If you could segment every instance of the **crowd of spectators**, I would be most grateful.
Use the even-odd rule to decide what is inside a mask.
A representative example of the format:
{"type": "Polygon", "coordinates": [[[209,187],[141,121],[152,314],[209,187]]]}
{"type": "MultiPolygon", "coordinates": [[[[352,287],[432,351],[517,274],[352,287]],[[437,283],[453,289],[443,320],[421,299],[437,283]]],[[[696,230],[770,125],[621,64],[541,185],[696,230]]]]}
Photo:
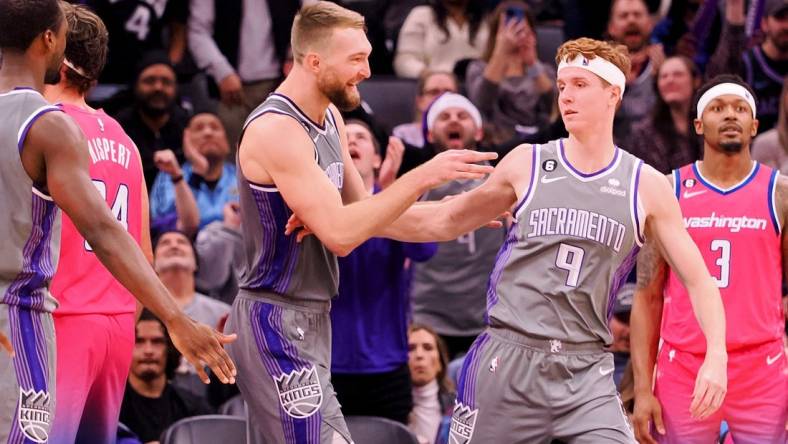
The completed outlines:
{"type": "MultiPolygon", "coordinates": [[[[740,75],[755,89],[760,123],[752,157],[788,174],[788,4],[785,0],[609,0],[594,2],[575,0],[337,0],[365,16],[373,49],[372,78],[362,85],[362,108],[346,116],[348,143],[355,164],[371,194],[385,188],[397,176],[444,150],[470,148],[506,153],[522,142],[539,143],[567,135],[557,111],[554,50],[566,39],[584,36],[609,39],[627,47],[633,68],[614,125],[615,143],[640,157],[663,173],[701,158],[703,146],[693,128],[695,92],[704,79],[726,72],[740,75]],[[391,117],[380,99],[413,104],[412,113],[391,117]],[[393,92],[374,87],[380,79],[395,80],[406,87],[393,92]]],[[[221,329],[238,288],[234,267],[242,253],[235,160],[236,144],[246,115],[277,87],[293,62],[289,47],[290,26],[300,5],[313,0],[82,0],[103,18],[111,34],[108,64],[90,101],[115,116],[139,148],[150,199],[151,225],[155,239],[155,269],[180,305],[193,318],[221,329]]],[[[377,415],[404,423],[425,444],[445,442],[453,392],[453,370],[484,325],[486,285],[506,229],[482,228],[454,240],[435,244],[411,244],[372,238],[340,261],[341,278],[338,296],[333,303],[333,383],[346,415],[377,415]]],[[[163,430],[179,418],[213,411],[238,392],[233,388],[201,385],[192,368],[175,353],[163,324],[146,311],[137,323],[135,349],[120,420],[144,442],[156,441],[163,430]]],[[[617,382],[627,383],[628,327],[632,288],[625,286],[619,295],[611,322],[617,382]]],[[[440,200],[475,188],[480,181],[452,182],[423,196],[427,200],[440,200]]]]}

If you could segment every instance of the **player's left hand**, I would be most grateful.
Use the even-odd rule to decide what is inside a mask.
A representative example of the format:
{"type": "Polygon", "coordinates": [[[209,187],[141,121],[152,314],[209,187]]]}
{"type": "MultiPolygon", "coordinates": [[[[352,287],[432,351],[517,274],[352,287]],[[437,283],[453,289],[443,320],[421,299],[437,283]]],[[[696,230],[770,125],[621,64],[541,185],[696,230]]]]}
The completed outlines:
{"type": "Polygon", "coordinates": [[[15,354],[12,343],[9,339],[4,333],[0,332],[0,346],[8,352],[11,358],[12,358],[16,355],[15,354]]]}
{"type": "Polygon", "coordinates": [[[203,324],[194,321],[183,313],[167,325],[168,330],[173,343],[189,363],[193,365],[204,384],[209,384],[210,380],[203,367],[207,365],[222,382],[228,384],[235,383],[236,369],[233,362],[224,349],[222,345],[231,343],[236,340],[237,335],[225,335],[203,324]]]}
{"type": "Polygon", "coordinates": [[[296,239],[298,244],[307,236],[314,234],[295,214],[292,214],[288,220],[285,229],[285,235],[289,235],[301,228],[298,233],[296,239]]]}
{"type": "Polygon", "coordinates": [[[711,354],[707,353],[704,361],[698,373],[693,394],[693,398],[690,408],[690,412],[693,418],[700,419],[705,419],[717,410],[721,406],[727,391],[727,356],[725,353],[721,354],[711,354]]]}

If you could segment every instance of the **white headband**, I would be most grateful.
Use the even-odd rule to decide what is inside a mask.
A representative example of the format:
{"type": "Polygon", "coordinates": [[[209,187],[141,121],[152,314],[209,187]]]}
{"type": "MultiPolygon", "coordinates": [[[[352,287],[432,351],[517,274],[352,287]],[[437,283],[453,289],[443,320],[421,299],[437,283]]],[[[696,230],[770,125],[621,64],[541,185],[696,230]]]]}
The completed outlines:
{"type": "Polygon", "coordinates": [[[559,73],[563,68],[570,67],[575,67],[587,70],[597,75],[609,83],[620,88],[620,97],[623,97],[625,89],[626,79],[625,75],[617,66],[603,58],[598,56],[591,59],[587,58],[579,53],[574,59],[570,60],[564,58],[559,64],[557,72],[559,73]]]}
{"type": "Polygon", "coordinates": [[[751,109],[753,118],[756,118],[756,107],[755,102],[751,94],[741,85],[733,83],[721,83],[707,90],[700,98],[697,105],[697,117],[701,118],[703,112],[711,101],[723,95],[734,95],[743,98],[749,105],[751,109]]]}
{"type": "Polygon", "coordinates": [[[431,130],[435,121],[440,114],[448,108],[457,107],[464,109],[469,113],[479,128],[482,128],[482,118],[480,112],[472,102],[462,95],[454,93],[444,93],[433,102],[430,107],[426,117],[427,129],[431,130]]]}
{"type": "Polygon", "coordinates": [[[64,57],[63,62],[66,66],[87,79],[91,78],[85,73],[83,69],[76,66],[66,58],[65,59],[64,57]]]}

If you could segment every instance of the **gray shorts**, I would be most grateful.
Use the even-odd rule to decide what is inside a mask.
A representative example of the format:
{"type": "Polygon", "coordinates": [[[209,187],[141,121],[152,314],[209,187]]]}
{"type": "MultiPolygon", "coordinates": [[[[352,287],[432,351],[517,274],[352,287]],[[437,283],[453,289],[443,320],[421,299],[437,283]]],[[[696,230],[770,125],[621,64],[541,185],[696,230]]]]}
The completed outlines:
{"type": "Polygon", "coordinates": [[[334,442],[336,433],[349,443],[351,439],[330,380],[331,340],[331,322],[328,310],[294,306],[272,299],[261,300],[259,294],[242,291],[235,300],[226,327],[226,333],[238,333],[238,339],[227,348],[238,369],[237,384],[246,403],[251,435],[249,441],[258,444],[326,444],[334,442]]]}
{"type": "Polygon", "coordinates": [[[0,442],[12,444],[27,442],[43,443],[48,441],[52,421],[55,409],[55,392],[56,346],[53,319],[51,313],[0,304],[0,329],[12,342],[16,357],[12,359],[4,349],[0,349],[0,442]]]}
{"type": "Polygon", "coordinates": [[[488,328],[477,339],[467,354],[459,378],[449,440],[450,444],[483,443],[550,443],[554,438],[570,444],[622,443],[635,444],[633,432],[625,414],[613,381],[613,357],[596,344],[572,344],[529,338],[509,330],[488,328]]]}

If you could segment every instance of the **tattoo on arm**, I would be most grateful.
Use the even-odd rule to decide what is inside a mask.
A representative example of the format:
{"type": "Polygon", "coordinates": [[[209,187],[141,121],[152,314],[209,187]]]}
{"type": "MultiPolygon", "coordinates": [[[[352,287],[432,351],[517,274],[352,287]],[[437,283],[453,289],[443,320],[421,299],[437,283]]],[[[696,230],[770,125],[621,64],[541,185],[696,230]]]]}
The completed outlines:
{"type": "Polygon", "coordinates": [[[637,264],[637,289],[649,289],[658,291],[660,294],[667,276],[668,269],[667,264],[661,253],[655,239],[649,239],[643,246],[638,255],[637,264]]]}

